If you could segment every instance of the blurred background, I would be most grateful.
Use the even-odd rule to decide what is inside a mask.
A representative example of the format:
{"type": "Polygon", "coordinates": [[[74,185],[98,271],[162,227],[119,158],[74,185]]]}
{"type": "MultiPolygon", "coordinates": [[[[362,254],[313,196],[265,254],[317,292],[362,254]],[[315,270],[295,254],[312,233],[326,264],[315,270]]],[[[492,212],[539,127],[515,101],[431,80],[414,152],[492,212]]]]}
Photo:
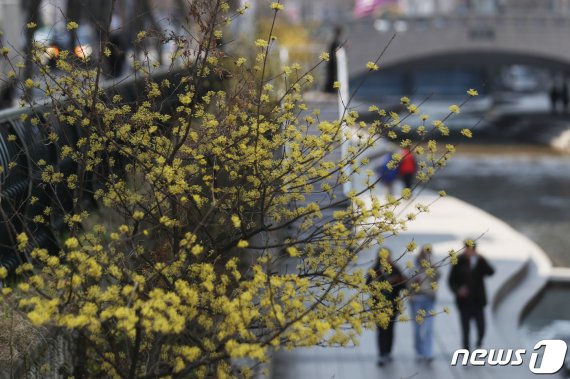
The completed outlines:
{"type": "MultiPolygon", "coordinates": [[[[556,266],[570,267],[570,117],[568,82],[570,78],[570,0],[285,0],[285,15],[276,24],[280,64],[299,62],[307,69],[318,61],[318,54],[329,49],[335,28],[342,28],[340,40],[346,51],[351,88],[359,90],[350,106],[362,111],[365,118],[370,103],[395,111],[403,111],[399,106],[401,96],[409,96],[432,120],[445,118],[450,104],[463,102],[467,89],[474,88],[481,94],[462,108],[461,114],[446,123],[453,131],[449,141],[458,142],[453,132],[468,126],[474,130],[474,139],[458,143],[458,156],[428,186],[446,191],[495,215],[535,241],[545,250],[556,266]],[[375,60],[385,50],[379,61],[380,70],[371,74],[366,68],[366,62],[375,60]]],[[[102,37],[109,37],[114,52],[105,64],[105,75],[116,78],[129,74],[132,58],[143,54],[132,42],[140,30],[156,31],[155,44],[145,47],[153,60],[165,64],[176,47],[171,35],[192,27],[185,23],[186,0],[117,0],[113,12],[111,0],[0,0],[0,27],[3,31],[2,44],[26,53],[33,39],[46,47],[46,62],[56,57],[61,50],[70,50],[79,58],[96,54],[102,37]],[[76,21],[81,27],[70,33],[65,26],[68,21],[76,21]],[[33,30],[25,27],[30,21],[38,25],[33,30]],[[111,30],[102,27],[110,17],[111,30]]],[[[268,35],[271,13],[266,0],[248,0],[250,10],[233,25],[227,44],[268,35]]],[[[4,58],[0,63],[0,108],[12,107],[19,95],[7,78],[8,64],[4,58]]],[[[316,70],[315,92],[323,89],[324,70],[323,65],[316,70]]],[[[551,303],[556,308],[568,294],[566,289],[554,293],[551,303]]],[[[564,312],[557,308],[563,326],[570,322],[570,308],[564,312]]],[[[26,66],[20,77],[34,76],[33,68],[26,66]]],[[[246,1],[236,0],[230,3],[236,9],[245,5],[246,1]]],[[[551,320],[539,321],[537,325],[553,325],[551,320]]]]}

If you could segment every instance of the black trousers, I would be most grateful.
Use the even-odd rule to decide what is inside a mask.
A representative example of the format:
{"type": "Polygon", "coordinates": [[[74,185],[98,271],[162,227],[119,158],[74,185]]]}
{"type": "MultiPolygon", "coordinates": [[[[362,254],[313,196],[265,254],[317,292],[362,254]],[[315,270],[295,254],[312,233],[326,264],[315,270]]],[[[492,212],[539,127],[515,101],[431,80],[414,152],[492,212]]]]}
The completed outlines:
{"type": "Polygon", "coordinates": [[[462,330],[463,348],[469,350],[470,348],[469,338],[470,332],[470,326],[471,320],[474,320],[477,328],[477,341],[476,345],[477,347],[481,346],[485,332],[484,306],[471,304],[458,304],[459,311],[462,330]]]}
{"type": "Polygon", "coordinates": [[[407,188],[411,189],[413,185],[415,174],[411,173],[409,174],[404,174],[402,175],[402,179],[404,183],[405,188],[407,188]]]}
{"type": "Polygon", "coordinates": [[[379,326],[377,328],[377,339],[379,355],[383,357],[389,356],[391,354],[393,343],[394,337],[395,317],[392,317],[386,329],[379,326]]]}

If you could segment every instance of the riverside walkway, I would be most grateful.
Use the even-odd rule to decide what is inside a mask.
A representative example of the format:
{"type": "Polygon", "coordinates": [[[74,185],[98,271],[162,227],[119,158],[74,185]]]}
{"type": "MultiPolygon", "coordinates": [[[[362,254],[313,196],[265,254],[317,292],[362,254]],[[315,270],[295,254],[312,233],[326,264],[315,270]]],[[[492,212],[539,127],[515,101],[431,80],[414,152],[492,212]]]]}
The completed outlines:
{"type": "MultiPolygon", "coordinates": [[[[419,245],[432,243],[436,260],[445,258],[449,250],[461,248],[463,239],[481,237],[478,241],[478,250],[496,269],[495,275],[487,279],[486,284],[490,302],[486,310],[487,332],[482,348],[493,349],[527,349],[523,365],[516,367],[479,366],[461,367],[452,367],[450,363],[454,352],[461,344],[459,317],[447,281],[450,265],[445,265],[441,270],[440,289],[438,293],[437,310],[447,307],[451,310],[450,314],[441,313],[435,317],[434,338],[435,360],[430,364],[416,361],[413,346],[413,321],[396,325],[393,361],[380,368],[376,365],[377,351],[375,330],[364,330],[359,345],[342,348],[323,348],[319,347],[275,353],[272,363],[272,379],[312,378],[317,379],[399,378],[448,378],[519,379],[537,377],[529,371],[528,365],[535,341],[523,341],[519,338],[518,329],[519,319],[525,305],[546,281],[552,266],[546,255],[538,246],[500,220],[481,210],[453,197],[444,197],[433,203],[428,214],[422,214],[414,221],[409,223],[407,231],[387,240],[386,246],[392,250],[396,259],[412,239],[419,245]]],[[[415,199],[401,205],[400,210],[408,213],[413,207],[415,202],[429,204],[439,196],[435,193],[426,190],[417,192],[415,199]]],[[[373,266],[376,250],[370,250],[361,255],[357,265],[361,267],[373,266]]],[[[330,109],[335,105],[325,102],[317,106],[330,109]]],[[[399,260],[401,264],[413,259],[411,255],[399,260]]],[[[358,186],[361,178],[355,178],[353,185],[358,186]]],[[[379,186],[376,190],[381,196],[383,189],[379,186]]],[[[372,161],[369,167],[373,168],[377,162],[372,161]]],[[[365,195],[361,200],[370,201],[365,195]]]]}

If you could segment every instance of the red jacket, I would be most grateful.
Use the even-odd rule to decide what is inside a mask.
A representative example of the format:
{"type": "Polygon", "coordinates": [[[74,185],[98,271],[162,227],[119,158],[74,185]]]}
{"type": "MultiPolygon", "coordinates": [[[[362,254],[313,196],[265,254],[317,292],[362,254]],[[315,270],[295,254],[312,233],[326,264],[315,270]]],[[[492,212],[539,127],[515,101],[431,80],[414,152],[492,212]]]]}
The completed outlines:
{"type": "Polygon", "coordinates": [[[416,162],[413,153],[412,153],[407,149],[403,151],[403,157],[400,163],[399,168],[399,173],[403,175],[408,174],[414,174],[416,171],[416,162]]]}

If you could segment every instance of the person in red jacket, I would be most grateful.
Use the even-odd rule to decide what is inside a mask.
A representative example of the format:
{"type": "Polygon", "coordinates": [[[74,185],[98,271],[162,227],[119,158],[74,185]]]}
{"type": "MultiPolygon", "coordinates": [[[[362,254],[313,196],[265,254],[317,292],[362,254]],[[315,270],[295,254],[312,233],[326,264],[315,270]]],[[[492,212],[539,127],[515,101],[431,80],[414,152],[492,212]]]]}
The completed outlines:
{"type": "Polygon", "coordinates": [[[404,149],[402,152],[402,159],[399,166],[399,173],[402,178],[405,188],[409,188],[412,189],[414,178],[417,170],[417,166],[416,161],[412,152],[408,149],[404,149]]]}

